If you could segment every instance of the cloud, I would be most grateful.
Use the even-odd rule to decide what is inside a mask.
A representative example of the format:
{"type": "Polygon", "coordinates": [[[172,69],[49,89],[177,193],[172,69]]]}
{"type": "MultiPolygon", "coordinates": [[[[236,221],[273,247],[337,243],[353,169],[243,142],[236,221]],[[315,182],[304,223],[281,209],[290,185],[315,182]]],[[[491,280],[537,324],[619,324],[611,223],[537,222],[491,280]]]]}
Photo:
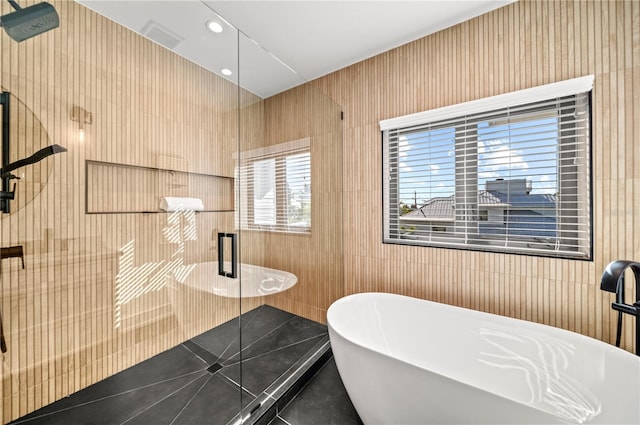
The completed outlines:
{"type": "Polygon", "coordinates": [[[408,151],[411,150],[411,145],[406,137],[407,136],[400,136],[399,138],[398,145],[399,157],[402,158],[406,158],[408,155],[408,151]]]}
{"type": "Polygon", "coordinates": [[[493,174],[489,177],[498,177],[495,171],[525,170],[529,168],[529,164],[525,161],[520,150],[508,148],[508,142],[497,138],[496,140],[478,141],[478,163],[479,175],[484,178],[483,174],[493,174]]]}
{"type": "Polygon", "coordinates": [[[545,194],[552,194],[557,192],[557,183],[554,178],[553,181],[550,175],[546,175],[539,176],[534,176],[532,179],[532,191],[536,193],[545,194]]]}
{"type": "Polygon", "coordinates": [[[411,145],[408,140],[406,136],[400,136],[398,143],[398,152],[400,160],[399,163],[399,167],[402,172],[412,172],[412,167],[407,165],[407,164],[401,160],[408,158],[408,153],[411,149],[411,145]]]}
{"type": "Polygon", "coordinates": [[[484,179],[491,179],[500,177],[500,176],[497,172],[493,171],[483,171],[478,173],[479,178],[484,179]]]}

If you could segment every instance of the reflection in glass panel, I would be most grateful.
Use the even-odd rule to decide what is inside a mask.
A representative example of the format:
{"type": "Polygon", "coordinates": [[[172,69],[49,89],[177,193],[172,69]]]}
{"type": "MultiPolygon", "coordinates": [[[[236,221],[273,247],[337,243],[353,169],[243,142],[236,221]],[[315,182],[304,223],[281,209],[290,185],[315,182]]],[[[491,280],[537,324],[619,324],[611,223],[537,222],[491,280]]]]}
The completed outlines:
{"type": "Polygon", "coordinates": [[[276,225],[276,159],[267,159],[254,162],[253,167],[254,195],[253,193],[254,224],[259,225],[276,225]]]}
{"type": "Polygon", "coordinates": [[[286,215],[288,225],[293,226],[311,228],[311,190],[310,153],[303,153],[288,156],[285,158],[286,180],[286,185],[285,183],[287,198],[286,206],[287,210],[286,215]]]}
{"type": "MultiPolygon", "coordinates": [[[[156,40],[161,33],[177,35],[180,48],[186,48],[193,36],[171,26],[173,22],[193,20],[189,28],[198,31],[200,19],[217,16],[201,2],[80,2],[50,0],[60,18],[60,26],[21,43],[1,32],[0,85],[13,99],[9,124],[11,136],[2,140],[10,147],[8,161],[20,161],[49,146],[63,146],[66,150],[15,170],[17,185],[10,212],[0,215],[0,312],[6,348],[0,391],[2,424],[68,396],[108,377],[119,392],[127,392],[136,408],[151,412],[155,402],[136,398],[143,388],[159,388],[163,382],[182,382],[175,390],[200,385],[209,365],[182,344],[233,319],[224,338],[238,339],[240,300],[225,298],[182,284],[200,265],[217,263],[217,230],[234,231],[233,152],[237,150],[239,90],[235,80],[206,70],[156,40]],[[105,12],[119,8],[129,20],[128,29],[83,5],[105,12]],[[148,360],[154,365],[141,374],[132,369],[148,360]],[[119,381],[121,373],[137,375],[138,379],[119,381]],[[163,365],[152,363],[164,358],[177,360],[163,365]]],[[[226,27],[225,48],[204,40],[212,55],[237,64],[238,34],[232,27],[226,27]]],[[[211,334],[200,343],[209,347],[212,362],[220,355],[231,341],[211,334]]],[[[113,423],[123,423],[137,414],[121,403],[113,423]]],[[[240,391],[232,397],[228,420],[240,411],[240,391]]],[[[8,2],[0,2],[0,15],[15,11],[8,2]]],[[[87,394],[87,407],[100,402],[87,394]]],[[[25,10],[35,2],[20,1],[25,10]]],[[[259,301],[246,303],[257,308],[259,301]]]]}

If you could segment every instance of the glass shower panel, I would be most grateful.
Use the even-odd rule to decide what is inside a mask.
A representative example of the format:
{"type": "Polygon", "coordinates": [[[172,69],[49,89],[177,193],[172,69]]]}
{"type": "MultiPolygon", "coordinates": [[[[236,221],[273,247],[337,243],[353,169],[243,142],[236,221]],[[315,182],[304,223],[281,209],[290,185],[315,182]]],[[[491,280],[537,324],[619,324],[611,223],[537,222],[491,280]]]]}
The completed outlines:
{"type": "Polygon", "coordinates": [[[240,76],[238,81],[241,88],[239,155],[236,164],[236,220],[240,241],[242,306],[241,379],[244,391],[242,419],[251,424],[308,371],[311,366],[328,352],[329,344],[326,326],[326,310],[333,301],[343,295],[342,248],[342,134],[341,107],[323,94],[312,83],[308,83],[284,63],[240,32],[239,49],[240,76]],[[293,275],[296,283],[292,286],[282,275],[293,275]]]}
{"type": "MultiPolygon", "coordinates": [[[[2,212],[0,216],[0,314],[2,321],[2,372],[0,379],[0,418],[4,424],[150,359],[155,365],[117,390],[135,401],[158,383],[187,378],[180,389],[198,386],[204,405],[231,419],[240,411],[240,378],[217,369],[233,354],[227,350],[239,337],[240,299],[215,294],[225,283],[217,284],[218,232],[233,232],[235,220],[234,154],[238,149],[240,94],[236,74],[224,77],[204,67],[230,67],[238,63],[238,31],[227,25],[219,38],[204,27],[208,19],[224,21],[202,2],[49,0],[59,16],[59,27],[20,42],[3,32],[0,36],[0,74],[2,121],[2,212]],[[224,406],[216,407],[217,398],[210,396],[216,382],[229,390],[224,406]],[[188,55],[202,49],[219,62],[195,63],[188,55]],[[185,363],[160,361],[170,352],[186,358],[185,363]]],[[[8,2],[0,2],[0,15],[14,11],[8,2]]],[[[18,2],[25,8],[37,2],[25,0],[18,2]]]]}

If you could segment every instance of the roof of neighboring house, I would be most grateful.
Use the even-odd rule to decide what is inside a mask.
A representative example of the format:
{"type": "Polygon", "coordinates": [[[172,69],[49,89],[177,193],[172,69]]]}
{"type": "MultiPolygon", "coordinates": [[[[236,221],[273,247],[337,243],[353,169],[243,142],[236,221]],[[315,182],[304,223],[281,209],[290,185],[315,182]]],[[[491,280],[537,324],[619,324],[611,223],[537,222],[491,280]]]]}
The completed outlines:
{"type": "Polygon", "coordinates": [[[503,223],[479,222],[479,233],[484,234],[488,233],[493,234],[499,234],[515,236],[530,236],[546,238],[554,238],[557,236],[556,229],[556,216],[544,216],[532,211],[515,210],[509,212],[508,225],[503,223]]]}
{"type": "MultiPolygon", "coordinates": [[[[478,205],[481,207],[501,207],[522,210],[535,210],[551,208],[555,208],[557,196],[550,194],[539,194],[511,195],[500,192],[484,190],[478,193],[478,205]]],[[[455,217],[455,194],[447,197],[436,197],[429,200],[419,208],[402,216],[401,219],[420,220],[453,220],[455,217]]]]}
{"type": "Polygon", "coordinates": [[[447,220],[454,219],[454,195],[447,197],[436,197],[429,200],[422,206],[419,208],[402,216],[402,218],[439,220],[447,220]]]}
{"type": "Polygon", "coordinates": [[[478,193],[478,204],[481,206],[503,206],[513,208],[526,209],[555,208],[557,197],[552,194],[525,194],[521,195],[507,194],[500,192],[484,190],[478,193]]]}

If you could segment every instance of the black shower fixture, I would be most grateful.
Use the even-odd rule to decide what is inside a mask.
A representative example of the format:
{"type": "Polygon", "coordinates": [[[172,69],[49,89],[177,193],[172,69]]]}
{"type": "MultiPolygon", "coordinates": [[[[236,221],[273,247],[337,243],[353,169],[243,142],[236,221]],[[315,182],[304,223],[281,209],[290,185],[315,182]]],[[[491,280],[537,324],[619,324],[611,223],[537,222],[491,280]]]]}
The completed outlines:
{"type": "Polygon", "coordinates": [[[10,177],[10,172],[18,168],[28,165],[36,163],[49,156],[58,153],[67,151],[67,149],[57,144],[53,144],[42,149],[30,156],[14,162],[0,168],[0,178],[10,177]]]}
{"type": "Polygon", "coordinates": [[[42,149],[30,156],[14,162],[0,168],[0,178],[3,183],[3,189],[0,193],[0,211],[7,213],[9,212],[9,201],[14,199],[15,193],[15,183],[12,191],[8,191],[9,181],[12,179],[20,179],[11,173],[11,171],[24,166],[36,163],[51,155],[62,152],[66,152],[67,149],[57,144],[53,144],[42,149]]]}
{"type": "Polygon", "coordinates": [[[33,5],[22,9],[14,0],[7,0],[16,11],[0,17],[0,24],[11,38],[19,42],[53,29],[59,27],[59,17],[55,9],[50,3],[44,2],[33,5]]]}

